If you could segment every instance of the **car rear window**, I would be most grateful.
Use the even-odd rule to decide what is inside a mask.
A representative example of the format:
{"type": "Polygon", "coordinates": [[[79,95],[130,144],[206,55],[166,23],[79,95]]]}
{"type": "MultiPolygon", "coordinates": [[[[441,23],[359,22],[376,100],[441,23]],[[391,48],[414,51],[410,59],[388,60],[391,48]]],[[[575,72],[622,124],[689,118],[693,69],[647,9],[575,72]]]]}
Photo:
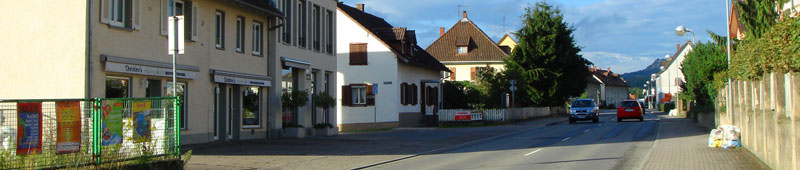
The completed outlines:
{"type": "Polygon", "coordinates": [[[621,106],[624,107],[636,107],[638,106],[637,102],[633,101],[626,101],[622,102],[621,106]]]}
{"type": "Polygon", "coordinates": [[[572,103],[571,107],[594,107],[594,105],[592,101],[590,100],[577,100],[572,103]]]}

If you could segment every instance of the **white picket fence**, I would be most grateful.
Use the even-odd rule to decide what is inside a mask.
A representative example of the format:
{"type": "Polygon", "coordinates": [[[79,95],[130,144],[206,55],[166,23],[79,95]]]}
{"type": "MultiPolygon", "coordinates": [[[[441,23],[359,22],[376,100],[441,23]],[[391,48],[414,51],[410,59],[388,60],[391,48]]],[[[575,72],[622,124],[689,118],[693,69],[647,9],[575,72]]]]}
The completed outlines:
{"type": "Polygon", "coordinates": [[[511,121],[531,119],[533,118],[544,117],[556,114],[561,114],[566,113],[566,108],[550,107],[527,107],[525,108],[497,109],[472,110],[458,109],[445,109],[439,110],[438,117],[440,122],[458,122],[481,121],[511,121]],[[456,120],[456,114],[466,112],[470,115],[470,120],[456,120]]]}

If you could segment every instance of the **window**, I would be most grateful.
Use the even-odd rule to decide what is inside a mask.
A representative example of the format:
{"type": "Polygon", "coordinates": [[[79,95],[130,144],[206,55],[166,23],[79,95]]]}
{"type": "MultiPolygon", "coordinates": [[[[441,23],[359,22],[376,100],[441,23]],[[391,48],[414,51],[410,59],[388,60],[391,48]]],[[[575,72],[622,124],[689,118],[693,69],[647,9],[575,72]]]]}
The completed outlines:
{"type": "Polygon", "coordinates": [[[307,17],[306,19],[307,14],[306,7],[306,1],[304,0],[299,0],[298,3],[298,25],[299,29],[298,34],[298,42],[299,46],[305,48],[306,46],[306,34],[307,28],[306,30],[306,25],[307,17]]]}
{"type": "Polygon", "coordinates": [[[145,94],[146,92],[145,97],[161,97],[162,92],[161,91],[161,80],[159,79],[147,79],[145,85],[146,87],[145,94]]]}
{"type": "Polygon", "coordinates": [[[313,19],[313,45],[312,43],[314,51],[319,51],[321,47],[320,41],[321,35],[320,14],[320,7],[316,5],[314,5],[313,7],[312,5],[313,19]]]}
{"type": "Polygon", "coordinates": [[[351,86],[352,92],[352,101],[354,105],[366,105],[366,86],[360,85],[362,86],[351,86]]]}
{"type": "Polygon", "coordinates": [[[239,16],[236,20],[236,47],[235,51],[238,52],[244,52],[245,36],[245,21],[244,17],[239,16]]]}
{"type": "Polygon", "coordinates": [[[457,46],[457,54],[467,54],[468,52],[468,47],[466,46],[457,46]]]}
{"type": "Polygon", "coordinates": [[[109,16],[111,20],[110,19],[110,24],[115,26],[124,27],[125,25],[125,5],[126,7],[124,0],[110,0],[109,7],[110,11],[109,16]]]}
{"type": "Polygon", "coordinates": [[[365,43],[352,43],[354,44],[350,44],[350,54],[349,58],[350,62],[349,61],[350,65],[366,65],[368,64],[367,57],[367,44],[365,43]]]}
{"type": "Polygon", "coordinates": [[[180,121],[181,129],[187,129],[188,125],[187,126],[188,120],[188,113],[187,109],[188,103],[187,104],[188,98],[188,97],[186,93],[187,84],[184,82],[177,82],[178,85],[176,90],[177,94],[177,95],[173,92],[173,88],[175,88],[172,83],[173,82],[169,81],[166,86],[166,96],[176,96],[180,96],[181,102],[180,100],[181,105],[180,110],[180,121]]]}
{"type": "MultiPolygon", "coordinates": [[[[217,10],[219,11],[216,11],[215,19],[216,23],[215,36],[215,44],[216,48],[220,49],[224,49],[224,21],[224,13],[225,12],[217,10]]],[[[237,19],[237,23],[238,25],[238,21],[237,19]]]]}
{"type": "Polygon", "coordinates": [[[168,4],[170,5],[168,11],[169,16],[180,16],[184,15],[184,2],[180,0],[171,0],[169,1],[173,3],[168,4]]]}
{"type": "Polygon", "coordinates": [[[124,77],[107,76],[106,78],[105,85],[105,97],[108,98],[123,98],[130,97],[130,78],[124,77]]]}
{"type": "Polygon", "coordinates": [[[253,24],[253,50],[252,54],[254,55],[261,56],[262,54],[263,44],[263,40],[262,25],[260,22],[254,21],[253,24]]]}
{"type": "Polygon", "coordinates": [[[283,21],[284,23],[283,27],[282,38],[283,42],[287,43],[291,43],[291,30],[292,23],[291,25],[292,17],[292,6],[291,4],[292,0],[282,0],[283,5],[282,6],[285,16],[283,21]]]}
{"type": "Polygon", "coordinates": [[[327,42],[325,47],[328,54],[333,54],[333,48],[334,40],[333,40],[335,35],[334,30],[333,12],[329,10],[326,11],[327,23],[327,42]]]}
{"type": "Polygon", "coordinates": [[[402,83],[401,86],[401,104],[406,105],[416,105],[417,103],[417,85],[413,84],[402,83]]]}
{"type": "Polygon", "coordinates": [[[243,108],[242,117],[242,122],[243,128],[260,128],[261,102],[261,91],[259,87],[255,86],[251,86],[249,87],[243,87],[242,98],[242,110],[243,108]]]}

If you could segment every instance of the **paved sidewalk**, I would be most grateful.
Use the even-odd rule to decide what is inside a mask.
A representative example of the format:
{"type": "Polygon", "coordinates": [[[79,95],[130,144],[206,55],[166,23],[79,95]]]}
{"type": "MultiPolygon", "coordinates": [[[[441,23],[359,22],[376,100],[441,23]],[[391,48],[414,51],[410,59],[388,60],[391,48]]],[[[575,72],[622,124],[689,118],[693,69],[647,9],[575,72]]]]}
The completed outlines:
{"type": "Polygon", "coordinates": [[[527,129],[545,126],[549,124],[564,123],[566,119],[562,117],[551,117],[506,125],[463,128],[421,128],[399,129],[383,132],[347,134],[331,137],[316,137],[301,139],[281,139],[259,140],[220,144],[212,144],[192,146],[193,154],[186,169],[350,169],[442,148],[456,146],[461,144],[512,133],[527,129]]]}
{"type": "Polygon", "coordinates": [[[661,116],[661,117],[661,127],[659,131],[659,137],[655,142],[649,157],[644,164],[642,169],[651,170],[673,170],[677,169],[686,170],[709,170],[718,169],[722,170],[739,169],[755,170],[760,169],[770,169],[745,149],[731,149],[713,148],[707,147],[708,131],[690,120],[682,118],[673,117],[661,116]]]}

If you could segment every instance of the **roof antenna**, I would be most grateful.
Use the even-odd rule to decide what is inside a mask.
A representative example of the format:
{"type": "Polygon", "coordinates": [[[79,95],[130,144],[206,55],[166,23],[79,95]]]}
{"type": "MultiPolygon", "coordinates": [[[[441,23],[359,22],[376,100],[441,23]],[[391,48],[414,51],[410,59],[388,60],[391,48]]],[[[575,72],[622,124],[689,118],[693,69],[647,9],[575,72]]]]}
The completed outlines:
{"type": "Polygon", "coordinates": [[[464,8],[467,6],[459,4],[457,6],[458,11],[457,12],[457,18],[460,19],[462,18],[462,8],[464,8]]]}

